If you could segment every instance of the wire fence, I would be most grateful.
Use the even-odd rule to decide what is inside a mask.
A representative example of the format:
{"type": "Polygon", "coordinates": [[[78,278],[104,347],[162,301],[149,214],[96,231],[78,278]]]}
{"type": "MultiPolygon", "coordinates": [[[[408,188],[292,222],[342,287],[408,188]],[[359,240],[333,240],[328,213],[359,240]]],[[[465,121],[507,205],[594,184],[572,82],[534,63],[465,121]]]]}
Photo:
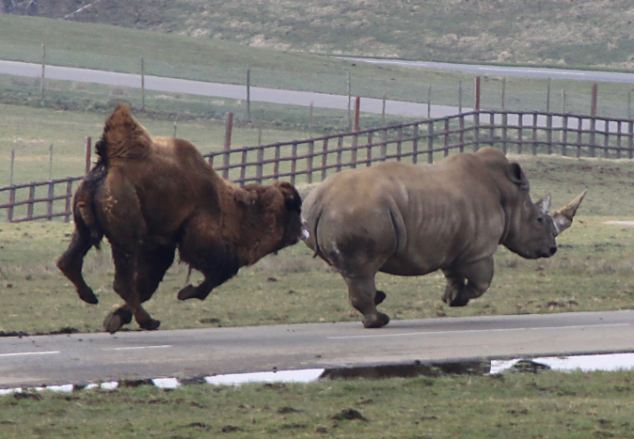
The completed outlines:
{"type": "MultiPolygon", "coordinates": [[[[506,153],[531,154],[553,154],[565,156],[634,159],[634,120],[559,113],[500,111],[480,110],[446,117],[279,143],[232,148],[227,141],[224,150],[203,155],[212,167],[223,176],[241,185],[252,183],[265,183],[276,180],[287,180],[293,184],[317,182],[343,169],[367,166],[378,162],[394,160],[412,163],[432,163],[453,153],[477,150],[484,146],[498,147],[506,153]]],[[[11,222],[62,219],[68,222],[72,216],[72,196],[82,176],[0,187],[0,199],[8,200],[0,206],[0,219],[11,222]]]]}

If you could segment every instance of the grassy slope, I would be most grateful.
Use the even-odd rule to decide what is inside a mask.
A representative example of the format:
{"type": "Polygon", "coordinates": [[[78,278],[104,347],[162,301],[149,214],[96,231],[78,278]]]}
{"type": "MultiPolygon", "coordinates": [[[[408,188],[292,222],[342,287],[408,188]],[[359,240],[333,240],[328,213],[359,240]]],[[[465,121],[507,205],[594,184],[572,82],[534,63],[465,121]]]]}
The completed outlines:
{"type": "Polygon", "coordinates": [[[480,438],[508,437],[527,438],[632,438],[631,395],[634,390],[634,372],[579,374],[550,373],[495,376],[468,376],[381,380],[327,381],[306,385],[245,385],[238,388],[197,385],[166,392],[145,386],[135,389],[125,388],[112,392],[84,391],[68,395],[51,394],[0,397],[0,422],[4,437],[27,438],[127,438],[150,437],[190,438],[211,437],[248,438],[324,438],[480,438]]]}
{"type": "MultiPolygon", "coordinates": [[[[338,53],[431,60],[604,67],[629,69],[634,66],[631,24],[634,14],[634,6],[628,0],[532,1],[515,0],[499,1],[435,0],[429,1],[406,1],[354,0],[346,2],[331,0],[314,0],[307,4],[296,0],[256,1],[150,0],[141,6],[122,0],[96,3],[73,17],[77,20],[97,22],[189,35],[204,39],[232,41],[251,46],[323,53],[338,53]]],[[[54,7],[43,7],[41,13],[59,17],[77,8],[76,2],[57,2],[54,7]]]]}

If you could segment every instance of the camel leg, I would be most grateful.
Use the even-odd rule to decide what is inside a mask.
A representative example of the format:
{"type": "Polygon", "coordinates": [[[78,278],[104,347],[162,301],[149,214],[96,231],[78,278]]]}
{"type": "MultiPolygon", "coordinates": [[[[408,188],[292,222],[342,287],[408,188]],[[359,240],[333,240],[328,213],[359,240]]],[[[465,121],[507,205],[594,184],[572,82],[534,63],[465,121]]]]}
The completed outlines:
{"type": "Polygon", "coordinates": [[[177,296],[179,300],[196,299],[203,300],[209,295],[213,288],[217,287],[236,274],[240,266],[239,259],[229,244],[223,241],[214,223],[204,216],[200,216],[191,220],[185,229],[179,248],[182,260],[190,264],[192,268],[198,270],[204,274],[205,278],[198,286],[188,285],[180,290],[177,296]]]}
{"type": "Polygon", "coordinates": [[[71,241],[67,249],[57,262],[57,266],[62,272],[74,285],[80,299],[89,304],[98,304],[98,299],[91,288],[86,283],[82,274],[83,260],[92,245],[88,229],[76,222],[76,228],[73,233],[71,241]]]}
{"type": "Polygon", "coordinates": [[[122,173],[115,170],[106,177],[104,198],[107,202],[103,209],[104,213],[102,221],[112,248],[112,252],[115,268],[114,290],[125,301],[125,305],[116,309],[108,315],[104,321],[104,328],[111,333],[115,332],[124,324],[128,323],[128,312],[132,314],[143,329],[155,329],[158,325],[141,306],[141,300],[136,281],[140,264],[140,257],[143,240],[147,238],[145,221],[143,217],[139,201],[134,188],[122,173]]]}
{"type": "Polygon", "coordinates": [[[447,285],[443,297],[443,301],[449,305],[455,307],[465,306],[470,300],[479,297],[488,290],[492,280],[494,272],[494,266],[493,257],[489,257],[468,265],[462,266],[458,269],[445,271],[445,275],[447,280],[447,285]]]}
{"type": "MultiPolygon", "coordinates": [[[[167,270],[171,265],[174,259],[175,249],[173,246],[160,246],[158,247],[145,247],[139,252],[138,259],[138,264],[136,272],[136,290],[138,291],[140,302],[144,302],[150,299],[162,280],[167,270]]],[[[130,323],[133,315],[140,327],[147,330],[156,330],[160,325],[160,321],[153,319],[139,302],[135,312],[129,304],[125,303],[109,313],[104,320],[104,328],[110,333],[116,332],[119,328],[125,324],[130,323]]],[[[119,286],[115,286],[115,289],[122,288],[119,286]]],[[[122,277],[127,276],[122,273],[122,277]]]]}
{"type": "Polygon", "coordinates": [[[386,325],[389,321],[389,316],[376,310],[376,305],[381,302],[385,295],[381,296],[380,292],[376,290],[374,274],[356,277],[351,277],[343,276],[348,287],[349,299],[352,306],[360,312],[364,316],[362,321],[365,328],[378,328],[386,325]]]}

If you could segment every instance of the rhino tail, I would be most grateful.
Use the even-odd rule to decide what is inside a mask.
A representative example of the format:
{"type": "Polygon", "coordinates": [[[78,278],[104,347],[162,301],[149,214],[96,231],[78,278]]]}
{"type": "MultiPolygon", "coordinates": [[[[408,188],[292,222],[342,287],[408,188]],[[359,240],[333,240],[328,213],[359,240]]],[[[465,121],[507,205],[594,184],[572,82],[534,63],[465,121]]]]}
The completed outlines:
{"type": "Polygon", "coordinates": [[[132,158],[136,159],[145,157],[149,153],[152,143],[152,138],[149,133],[134,117],[129,107],[124,104],[119,104],[106,121],[101,139],[96,143],[96,152],[99,157],[106,165],[113,159],[127,159],[132,158]]]}

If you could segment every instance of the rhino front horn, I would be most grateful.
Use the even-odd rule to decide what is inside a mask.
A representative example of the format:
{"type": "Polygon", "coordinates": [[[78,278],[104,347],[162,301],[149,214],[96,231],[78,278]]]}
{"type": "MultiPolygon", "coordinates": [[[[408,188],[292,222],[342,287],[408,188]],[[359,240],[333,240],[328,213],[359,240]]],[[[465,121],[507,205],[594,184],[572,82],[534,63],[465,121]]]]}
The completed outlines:
{"type": "Polygon", "coordinates": [[[588,190],[584,190],[583,192],[572,200],[565,206],[557,210],[552,216],[554,223],[557,235],[569,228],[572,223],[574,217],[578,208],[586,194],[588,190]]]}

